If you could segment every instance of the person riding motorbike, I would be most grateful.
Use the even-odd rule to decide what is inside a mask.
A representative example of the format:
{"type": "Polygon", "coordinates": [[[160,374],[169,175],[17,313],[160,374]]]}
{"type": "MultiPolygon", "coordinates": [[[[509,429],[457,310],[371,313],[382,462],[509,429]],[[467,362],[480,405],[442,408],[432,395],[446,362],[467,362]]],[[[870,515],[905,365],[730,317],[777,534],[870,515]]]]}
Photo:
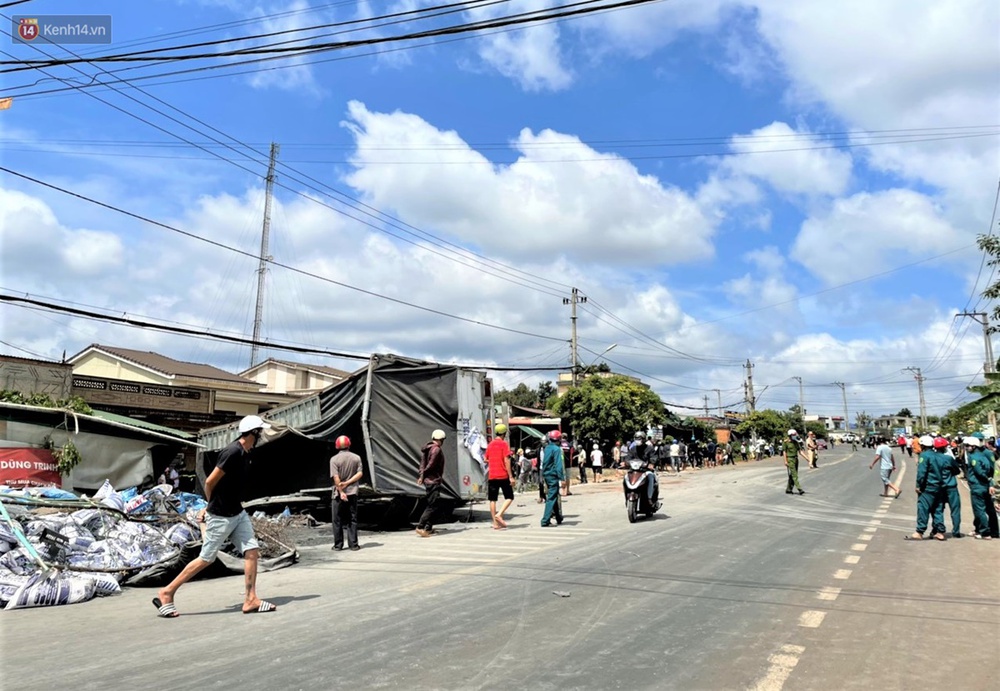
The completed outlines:
{"type": "Polygon", "coordinates": [[[645,432],[639,431],[635,433],[633,442],[629,445],[627,457],[623,462],[623,467],[627,467],[629,460],[640,460],[645,464],[646,470],[648,499],[651,506],[656,506],[658,498],[658,481],[655,470],[655,459],[653,455],[653,447],[646,442],[645,432]]]}

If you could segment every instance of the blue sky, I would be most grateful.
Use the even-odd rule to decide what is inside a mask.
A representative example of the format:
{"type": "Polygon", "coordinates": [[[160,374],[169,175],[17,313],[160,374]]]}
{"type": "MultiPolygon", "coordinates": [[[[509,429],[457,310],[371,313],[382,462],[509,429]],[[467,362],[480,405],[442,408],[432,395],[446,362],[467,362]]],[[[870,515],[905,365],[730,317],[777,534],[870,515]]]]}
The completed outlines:
{"type": "MultiPolygon", "coordinates": [[[[16,99],[0,116],[0,156],[5,167],[245,251],[257,253],[263,205],[263,155],[249,163],[225,148],[212,148],[251,170],[218,160],[172,135],[200,143],[226,136],[264,151],[271,140],[282,145],[270,253],[277,262],[382,295],[508,330],[488,328],[371,296],[273,265],[268,274],[264,338],[363,354],[385,350],[443,361],[556,367],[568,363],[569,315],[560,298],[573,285],[592,299],[578,320],[584,365],[606,348],[613,368],[640,375],[669,402],[698,407],[719,388],[727,405],[742,399],[742,361],[752,359],[762,406],[785,408],[797,401],[801,376],[809,412],[840,414],[840,381],[847,384],[850,412],[888,413],[917,404],[911,366],[925,369],[929,411],[939,413],[971,397],[964,387],[981,379],[983,343],[978,325],[954,313],[992,308],[978,297],[992,274],[981,269],[974,237],[989,231],[1000,172],[1000,10],[995,3],[711,1],[670,1],[553,24],[377,55],[347,51],[267,64],[288,68],[235,76],[233,68],[178,77],[215,77],[169,84],[165,78],[133,83],[143,88],[29,95],[81,76],[67,66],[3,76],[3,93],[16,99]],[[339,191],[367,204],[361,212],[344,206],[339,191]]],[[[5,174],[0,177],[3,290],[229,333],[250,333],[256,262],[5,174]]],[[[87,11],[114,15],[113,45],[68,47],[87,57],[133,49],[132,43],[200,27],[227,26],[138,48],[229,38],[429,7],[427,2],[161,2],[138,6],[93,2],[87,11]]],[[[143,348],[240,371],[247,364],[248,348],[106,324],[4,304],[2,353],[56,357],[95,342],[143,348]]],[[[552,0],[516,0],[456,15],[448,21],[549,7],[552,0]]],[[[12,9],[41,15],[73,11],[73,3],[37,1],[12,9]]],[[[2,59],[36,59],[42,54],[6,39],[2,59]]],[[[534,383],[552,373],[498,373],[499,384],[534,383]]],[[[122,73],[132,77],[171,69],[157,66],[122,73]]],[[[350,369],[350,361],[317,360],[350,369]]]]}

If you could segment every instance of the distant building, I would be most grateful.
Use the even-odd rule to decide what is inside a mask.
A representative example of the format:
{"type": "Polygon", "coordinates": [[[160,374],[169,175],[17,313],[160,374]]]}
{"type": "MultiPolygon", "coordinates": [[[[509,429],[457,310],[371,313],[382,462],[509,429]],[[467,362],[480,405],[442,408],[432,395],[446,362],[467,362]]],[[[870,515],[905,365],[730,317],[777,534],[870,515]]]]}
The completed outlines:
{"type": "Polygon", "coordinates": [[[0,355],[0,389],[16,391],[27,395],[41,394],[48,395],[54,401],[70,397],[72,369],[69,364],[52,361],[0,355]]]}
{"type": "Polygon", "coordinates": [[[260,383],[210,365],[177,360],[161,354],[97,344],[92,344],[67,360],[72,369],[71,393],[81,397],[95,408],[189,432],[196,432],[203,428],[227,423],[249,414],[256,414],[294,399],[287,396],[262,392],[260,383]]]}
{"type": "Polygon", "coordinates": [[[262,392],[300,396],[307,395],[322,390],[347,378],[351,373],[327,366],[292,362],[270,358],[240,373],[241,377],[252,380],[263,386],[262,392]]]}
{"type": "MultiPolygon", "coordinates": [[[[561,398],[572,386],[572,373],[564,372],[557,375],[557,396],[561,398]]],[[[621,374],[613,372],[593,372],[595,373],[581,374],[578,375],[578,382],[591,376],[604,377],[618,376],[627,378],[638,384],[642,385],[649,389],[649,386],[636,377],[621,374]]]]}
{"type": "Polygon", "coordinates": [[[913,417],[905,416],[882,416],[872,420],[873,432],[877,435],[889,438],[901,432],[909,435],[914,433],[918,426],[918,419],[913,417]]]}
{"type": "Polygon", "coordinates": [[[845,421],[843,416],[808,415],[804,415],[802,419],[806,422],[818,422],[823,425],[829,431],[835,431],[846,432],[847,428],[844,423],[845,421]]]}

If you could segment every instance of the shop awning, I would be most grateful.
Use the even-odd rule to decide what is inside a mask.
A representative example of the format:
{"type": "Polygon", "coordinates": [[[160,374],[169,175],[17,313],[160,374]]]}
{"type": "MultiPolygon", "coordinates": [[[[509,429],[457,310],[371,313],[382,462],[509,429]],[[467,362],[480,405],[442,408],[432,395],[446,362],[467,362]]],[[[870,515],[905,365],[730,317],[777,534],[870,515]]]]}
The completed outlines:
{"type": "Polygon", "coordinates": [[[545,435],[540,431],[528,426],[520,425],[512,425],[512,428],[517,429],[529,435],[538,439],[545,439],[545,435]]]}

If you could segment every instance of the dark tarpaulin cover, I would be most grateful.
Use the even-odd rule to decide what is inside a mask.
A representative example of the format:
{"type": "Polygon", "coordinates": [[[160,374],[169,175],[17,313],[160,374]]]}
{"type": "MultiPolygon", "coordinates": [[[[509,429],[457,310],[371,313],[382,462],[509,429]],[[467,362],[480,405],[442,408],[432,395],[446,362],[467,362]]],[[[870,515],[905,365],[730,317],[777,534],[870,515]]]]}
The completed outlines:
{"type": "Polygon", "coordinates": [[[460,499],[457,459],[453,457],[458,444],[454,444],[459,412],[457,408],[458,371],[456,367],[423,362],[390,356],[380,358],[374,369],[370,390],[369,433],[375,473],[374,486],[380,494],[423,494],[423,489],[415,484],[423,445],[429,440],[434,429],[444,429],[448,435],[444,448],[446,465],[442,489],[444,494],[460,499]]]}
{"type": "MultiPolygon", "coordinates": [[[[375,355],[373,359],[370,392],[368,388],[368,369],[361,370],[318,394],[320,417],[253,449],[243,500],[294,493],[303,490],[330,486],[329,461],[335,450],[334,443],[337,436],[346,435],[352,440],[352,450],[362,456],[364,479],[378,494],[424,496],[424,489],[416,484],[422,446],[429,440],[434,429],[444,429],[448,435],[445,445],[446,472],[442,489],[445,495],[460,499],[460,482],[455,453],[459,450],[455,437],[458,420],[458,368],[389,355],[375,355]],[[367,390],[370,396],[368,425],[362,419],[367,390]],[[366,434],[369,439],[372,458],[364,442],[366,434]]],[[[206,476],[213,469],[218,451],[204,453],[203,472],[206,476]]]]}

